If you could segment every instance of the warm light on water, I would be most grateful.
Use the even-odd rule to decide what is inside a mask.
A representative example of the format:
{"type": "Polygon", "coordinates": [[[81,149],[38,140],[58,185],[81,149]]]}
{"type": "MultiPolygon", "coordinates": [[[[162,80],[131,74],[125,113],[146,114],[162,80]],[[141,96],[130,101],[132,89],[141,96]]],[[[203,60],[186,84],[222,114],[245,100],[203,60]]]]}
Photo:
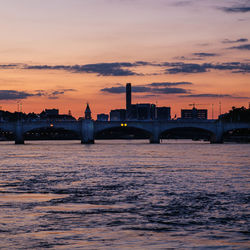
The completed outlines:
{"type": "Polygon", "coordinates": [[[160,145],[150,144],[146,141],[124,141],[98,141],[93,145],[81,145],[79,141],[30,141],[23,145],[15,145],[11,142],[0,142],[0,249],[42,249],[46,248],[63,249],[155,249],[178,248],[209,248],[246,249],[249,245],[249,184],[250,144],[210,144],[206,142],[194,142],[187,140],[169,140],[160,145]]]}

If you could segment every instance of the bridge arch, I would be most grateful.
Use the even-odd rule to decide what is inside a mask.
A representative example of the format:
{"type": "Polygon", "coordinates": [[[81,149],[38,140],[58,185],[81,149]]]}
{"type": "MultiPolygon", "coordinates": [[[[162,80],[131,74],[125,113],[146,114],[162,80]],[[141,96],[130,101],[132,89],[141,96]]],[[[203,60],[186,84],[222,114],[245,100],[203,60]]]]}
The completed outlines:
{"type": "Polygon", "coordinates": [[[198,139],[210,140],[210,142],[219,140],[221,138],[217,138],[219,134],[217,130],[217,128],[215,124],[211,122],[198,122],[183,121],[171,122],[160,127],[159,136],[161,139],[168,138],[187,138],[199,140],[198,139]]]}
{"type": "Polygon", "coordinates": [[[79,131],[78,131],[71,129],[66,128],[66,129],[62,126],[40,126],[38,127],[29,129],[25,129],[23,132],[23,136],[25,140],[49,140],[53,139],[54,140],[80,139],[80,136],[79,131]]]}
{"type": "Polygon", "coordinates": [[[148,139],[152,136],[152,132],[148,129],[141,126],[129,125],[129,124],[125,122],[120,122],[122,123],[114,124],[109,126],[97,127],[94,132],[94,135],[95,139],[144,139],[148,139]]]}
{"type": "Polygon", "coordinates": [[[160,139],[188,139],[199,140],[199,139],[210,140],[214,135],[215,137],[215,133],[212,131],[211,130],[198,127],[186,126],[188,127],[177,127],[167,128],[161,131],[159,135],[160,139]]]}
{"type": "Polygon", "coordinates": [[[3,140],[14,140],[15,136],[15,132],[11,129],[1,128],[0,126],[0,141],[3,140]]]}

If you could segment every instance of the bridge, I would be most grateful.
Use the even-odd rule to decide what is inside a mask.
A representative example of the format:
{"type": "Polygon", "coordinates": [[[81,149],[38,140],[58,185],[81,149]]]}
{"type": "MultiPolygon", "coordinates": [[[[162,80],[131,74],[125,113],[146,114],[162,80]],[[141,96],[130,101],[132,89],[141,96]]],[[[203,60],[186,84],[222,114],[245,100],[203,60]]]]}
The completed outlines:
{"type": "Polygon", "coordinates": [[[197,129],[205,131],[210,134],[210,143],[223,143],[223,135],[228,132],[239,129],[250,129],[250,123],[234,122],[225,122],[217,120],[181,120],[159,121],[155,120],[145,121],[123,121],[125,122],[117,121],[100,121],[86,120],[74,121],[34,121],[0,122],[0,130],[13,133],[15,140],[15,144],[24,144],[24,137],[25,133],[39,129],[44,129],[52,127],[56,129],[62,129],[75,132],[81,139],[81,144],[89,144],[93,143],[97,134],[106,131],[118,128],[122,129],[131,128],[142,131],[148,134],[150,139],[150,143],[160,143],[160,139],[163,133],[176,129],[197,129]]]}

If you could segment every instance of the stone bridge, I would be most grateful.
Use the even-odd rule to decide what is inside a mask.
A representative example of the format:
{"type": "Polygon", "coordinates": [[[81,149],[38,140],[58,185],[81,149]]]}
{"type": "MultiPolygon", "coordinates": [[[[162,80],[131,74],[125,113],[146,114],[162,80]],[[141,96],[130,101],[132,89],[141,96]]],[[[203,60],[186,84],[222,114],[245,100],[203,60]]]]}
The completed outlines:
{"type": "Polygon", "coordinates": [[[138,129],[149,134],[150,139],[150,143],[160,143],[161,136],[164,132],[175,129],[183,129],[183,130],[191,128],[203,130],[209,132],[211,136],[209,141],[212,143],[223,143],[223,134],[236,129],[250,129],[250,123],[232,122],[224,122],[216,120],[182,120],[160,121],[126,121],[122,122],[114,121],[103,121],[83,120],[78,121],[32,121],[4,122],[0,122],[0,130],[11,132],[15,135],[15,144],[24,144],[24,134],[33,130],[52,127],[55,128],[73,131],[78,134],[83,144],[87,144],[94,143],[95,137],[100,132],[124,127],[138,129]]]}

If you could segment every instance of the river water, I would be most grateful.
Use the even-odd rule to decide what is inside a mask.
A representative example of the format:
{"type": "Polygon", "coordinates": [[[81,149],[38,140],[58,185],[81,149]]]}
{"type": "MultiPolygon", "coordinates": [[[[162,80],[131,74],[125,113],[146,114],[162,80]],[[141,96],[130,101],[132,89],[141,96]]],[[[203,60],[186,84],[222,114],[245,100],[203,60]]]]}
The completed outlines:
{"type": "Polygon", "coordinates": [[[187,140],[168,140],[159,145],[150,144],[145,140],[131,141],[122,140],[118,141],[98,141],[93,145],[82,145],[77,141],[30,141],[23,145],[13,145],[13,142],[0,142],[0,249],[7,249],[126,249],[158,249],[175,248],[182,249],[193,248],[202,249],[206,248],[247,249],[250,245],[250,183],[250,144],[210,144],[206,142],[194,142],[187,140]]]}

